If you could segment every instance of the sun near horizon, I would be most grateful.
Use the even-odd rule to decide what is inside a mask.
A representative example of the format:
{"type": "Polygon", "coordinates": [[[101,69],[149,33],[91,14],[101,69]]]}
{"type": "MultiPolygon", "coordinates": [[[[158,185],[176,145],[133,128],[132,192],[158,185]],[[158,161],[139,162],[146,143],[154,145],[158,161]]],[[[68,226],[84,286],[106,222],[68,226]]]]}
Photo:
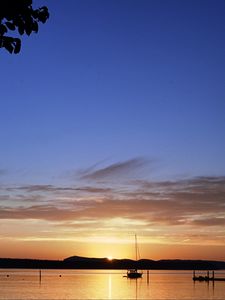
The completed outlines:
{"type": "MultiPolygon", "coordinates": [[[[20,241],[16,240],[4,242],[1,245],[1,258],[20,258],[60,260],[73,256],[92,257],[100,258],[105,257],[110,261],[114,259],[135,259],[135,249],[133,241],[123,243],[120,241],[109,243],[98,242],[60,241],[51,239],[46,241],[20,241]]],[[[151,243],[143,242],[141,238],[139,238],[139,249],[140,259],[151,259],[155,260],[166,259],[187,259],[218,260],[225,261],[225,246],[221,245],[216,245],[205,243],[188,244],[187,242],[178,244],[168,243],[151,243]]]]}

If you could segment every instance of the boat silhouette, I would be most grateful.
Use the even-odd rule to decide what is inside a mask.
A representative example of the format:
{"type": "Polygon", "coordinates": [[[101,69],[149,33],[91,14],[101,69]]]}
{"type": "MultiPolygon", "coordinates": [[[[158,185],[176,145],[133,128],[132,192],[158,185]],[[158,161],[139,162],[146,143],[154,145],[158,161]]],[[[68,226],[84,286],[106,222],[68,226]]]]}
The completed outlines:
{"type": "MultiPolygon", "coordinates": [[[[128,268],[126,277],[132,279],[141,278],[143,274],[140,270],[139,272],[137,268],[135,268],[131,268],[133,269],[129,269],[128,268]]],[[[137,237],[135,233],[135,253],[136,259],[135,263],[136,267],[137,267],[138,252],[137,237]]]]}

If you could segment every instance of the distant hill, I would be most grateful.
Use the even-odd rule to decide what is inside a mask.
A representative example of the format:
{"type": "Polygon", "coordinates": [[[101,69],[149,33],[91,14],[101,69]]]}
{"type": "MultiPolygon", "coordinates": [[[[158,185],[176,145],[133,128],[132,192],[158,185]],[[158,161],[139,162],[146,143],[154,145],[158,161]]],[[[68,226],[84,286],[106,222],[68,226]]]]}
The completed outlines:
{"type": "Polygon", "coordinates": [[[137,262],[129,259],[117,259],[109,260],[106,258],[92,258],[76,256],[72,256],[64,259],[65,260],[48,260],[26,259],[4,258],[0,258],[0,268],[15,268],[50,269],[123,269],[136,268],[144,270],[186,270],[225,270],[225,262],[223,261],[192,260],[160,260],[156,261],[147,259],[142,259],[137,262]]]}

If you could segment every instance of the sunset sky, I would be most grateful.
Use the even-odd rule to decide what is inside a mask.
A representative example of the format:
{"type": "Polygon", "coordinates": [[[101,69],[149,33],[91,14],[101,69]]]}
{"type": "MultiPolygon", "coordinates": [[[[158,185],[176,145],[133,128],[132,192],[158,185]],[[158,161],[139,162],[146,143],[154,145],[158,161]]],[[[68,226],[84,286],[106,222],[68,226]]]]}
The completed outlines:
{"type": "Polygon", "coordinates": [[[47,5],[51,16],[46,24],[40,24],[38,34],[22,37],[22,49],[20,54],[12,55],[0,48],[0,257],[61,259],[74,255],[99,257],[134,258],[134,233],[138,236],[141,258],[160,259],[176,258],[225,260],[225,0],[92,0],[44,1],[33,1],[33,7],[47,5]]]}

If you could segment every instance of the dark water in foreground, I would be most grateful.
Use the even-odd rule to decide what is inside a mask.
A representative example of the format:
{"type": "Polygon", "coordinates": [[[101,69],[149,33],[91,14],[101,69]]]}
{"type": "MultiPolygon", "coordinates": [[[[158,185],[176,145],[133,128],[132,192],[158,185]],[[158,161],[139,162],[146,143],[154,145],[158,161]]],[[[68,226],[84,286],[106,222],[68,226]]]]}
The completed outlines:
{"type": "MultiPolygon", "coordinates": [[[[225,282],[194,282],[192,280],[192,272],[186,271],[150,271],[149,283],[145,272],[142,279],[133,280],[125,278],[126,271],[116,270],[42,270],[41,281],[39,275],[39,270],[9,269],[0,269],[0,299],[44,299],[48,300],[53,299],[151,299],[170,300],[168,299],[201,300],[205,299],[220,300],[225,299],[225,282]]],[[[216,272],[216,276],[225,277],[225,271],[221,272],[216,272]]]]}

